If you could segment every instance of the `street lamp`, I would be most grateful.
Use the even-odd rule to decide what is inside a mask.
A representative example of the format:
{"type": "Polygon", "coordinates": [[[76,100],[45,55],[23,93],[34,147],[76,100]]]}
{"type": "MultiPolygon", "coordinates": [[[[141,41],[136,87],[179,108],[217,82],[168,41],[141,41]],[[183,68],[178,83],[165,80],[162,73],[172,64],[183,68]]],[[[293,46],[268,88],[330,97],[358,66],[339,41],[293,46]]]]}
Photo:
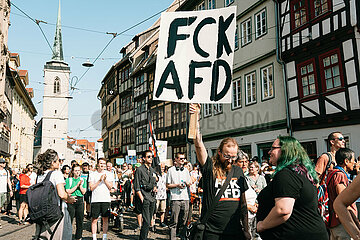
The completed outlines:
{"type": "Polygon", "coordinates": [[[88,60],[81,65],[85,67],[89,67],[89,68],[94,66],[94,64],[89,61],[91,60],[87,59],[88,60]]]}

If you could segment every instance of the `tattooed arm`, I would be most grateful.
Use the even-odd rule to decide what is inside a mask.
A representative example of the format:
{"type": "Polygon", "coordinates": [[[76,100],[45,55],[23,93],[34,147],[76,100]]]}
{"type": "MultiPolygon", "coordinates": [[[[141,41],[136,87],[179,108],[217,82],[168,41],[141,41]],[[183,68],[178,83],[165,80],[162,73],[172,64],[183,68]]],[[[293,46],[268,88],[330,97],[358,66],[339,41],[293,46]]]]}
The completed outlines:
{"type": "Polygon", "coordinates": [[[240,205],[241,211],[241,217],[240,221],[243,228],[245,239],[250,240],[251,238],[251,236],[249,232],[248,214],[247,204],[246,199],[244,191],[241,195],[240,201],[241,201],[240,205]]]}

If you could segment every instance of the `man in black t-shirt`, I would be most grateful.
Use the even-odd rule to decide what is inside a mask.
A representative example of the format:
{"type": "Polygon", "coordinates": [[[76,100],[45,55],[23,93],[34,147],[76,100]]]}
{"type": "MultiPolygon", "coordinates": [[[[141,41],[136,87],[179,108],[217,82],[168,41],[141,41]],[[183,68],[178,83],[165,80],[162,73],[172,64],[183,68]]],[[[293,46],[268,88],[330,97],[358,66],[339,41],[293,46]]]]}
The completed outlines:
{"type": "MultiPolygon", "coordinates": [[[[196,137],[194,141],[197,158],[200,163],[203,181],[203,199],[202,218],[210,207],[217,193],[221,188],[225,181],[227,175],[233,167],[234,173],[225,191],[207,221],[204,235],[204,239],[210,239],[214,240],[227,238],[227,240],[244,239],[251,239],[248,228],[248,217],[247,206],[244,192],[248,189],[242,169],[237,166],[232,164],[238,157],[238,145],[235,139],[231,138],[226,138],[222,140],[215,155],[212,159],[209,158],[201,136],[198,122],[196,137]]],[[[190,108],[190,115],[196,112],[200,113],[199,106],[191,103],[190,108]]]]}

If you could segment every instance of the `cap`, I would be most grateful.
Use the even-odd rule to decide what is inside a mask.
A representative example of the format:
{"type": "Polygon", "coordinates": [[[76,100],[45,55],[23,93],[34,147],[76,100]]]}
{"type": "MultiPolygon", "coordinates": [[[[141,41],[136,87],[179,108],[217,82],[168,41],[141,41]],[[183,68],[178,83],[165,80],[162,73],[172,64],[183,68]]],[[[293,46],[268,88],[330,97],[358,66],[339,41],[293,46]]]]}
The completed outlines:
{"type": "Polygon", "coordinates": [[[6,163],[6,162],[4,158],[0,158],[0,163],[6,163]]]}
{"type": "Polygon", "coordinates": [[[137,163],[136,162],[135,167],[140,167],[141,165],[141,163],[137,163]]]}

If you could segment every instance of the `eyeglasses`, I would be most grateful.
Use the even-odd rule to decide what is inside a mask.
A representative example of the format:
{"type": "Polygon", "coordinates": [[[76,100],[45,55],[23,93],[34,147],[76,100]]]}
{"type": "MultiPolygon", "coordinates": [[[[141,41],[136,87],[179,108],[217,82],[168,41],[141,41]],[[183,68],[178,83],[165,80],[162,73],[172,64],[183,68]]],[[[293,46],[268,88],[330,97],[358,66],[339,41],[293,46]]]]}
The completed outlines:
{"type": "Polygon", "coordinates": [[[270,151],[273,151],[274,149],[281,148],[280,146],[271,146],[270,151]]]}
{"type": "Polygon", "coordinates": [[[222,152],[221,152],[224,158],[230,160],[228,159],[235,160],[239,157],[237,156],[232,156],[225,154],[222,152]]]}
{"type": "Polygon", "coordinates": [[[185,158],[179,158],[179,160],[185,160],[185,158]]]}
{"type": "Polygon", "coordinates": [[[334,140],[337,139],[340,141],[344,141],[346,139],[344,137],[340,137],[338,138],[334,138],[334,140]]]}

